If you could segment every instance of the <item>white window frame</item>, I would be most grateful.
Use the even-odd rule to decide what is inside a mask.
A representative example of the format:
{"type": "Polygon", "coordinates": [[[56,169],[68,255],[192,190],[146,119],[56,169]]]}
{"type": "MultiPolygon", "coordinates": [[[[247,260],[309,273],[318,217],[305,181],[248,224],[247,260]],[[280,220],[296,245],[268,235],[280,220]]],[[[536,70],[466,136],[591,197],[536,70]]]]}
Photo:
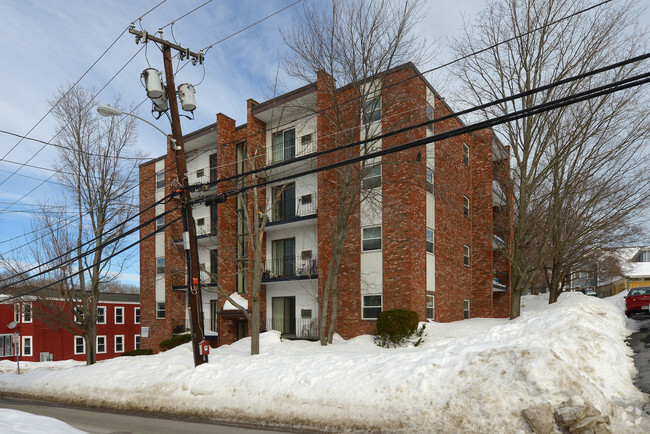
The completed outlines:
{"type": "Polygon", "coordinates": [[[382,166],[380,162],[376,164],[368,165],[365,166],[365,172],[362,181],[362,190],[371,190],[376,188],[380,188],[382,184],[382,166]],[[378,174],[375,173],[378,168],[378,174]],[[376,182],[378,178],[378,183],[376,182]]]}
{"type": "Polygon", "coordinates": [[[469,267],[471,263],[470,260],[471,251],[469,246],[465,245],[463,247],[463,262],[465,266],[469,267]]]}
{"type": "Polygon", "coordinates": [[[369,97],[364,101],[362,109],[362,125],[367,125],[381,120],[383,116],[383,111],[381,94],[373,97],[369,97]]]}
{"type": "Polygon", "coordinates": [[[32,303],[30,302],[23,302],[22,305],[22,323],[32,323],[33,321],[33,312],[32,303]],[[29,311],[29,315],[30,316],[26,317],[25,313],[29,311]]]}
{"type": "Polygon", "coordinates": [[[470,148],[469,147],[466,143],[463,143],[463,162],[465,166],[469,167],[470,148]]]}
{"type": "Polygon", "coordinates": [[[32,356],[33,354],[33,340],[32,336],[22,336],[21,349],[20,347],[21,355],[22,356],[32,356]],[[29,349],[28,353],[24,350],[29,349]],[[29,345],[27,345],[27,341],[29,341],[29,345]]]}
{"type": "Polygon", "coordinates": [[[124,307],[118,306],[117,305],[114,309],[114,319],[115,319],[114,323],[117,324],[124,324],[125,322],[125,311],[124,307]],[[118,322],[118,311],[122,312],[121,313],[120,315],[121,317],[121,321],[118,322]]]}
{"type": "Polygon", "coordinates": [[[20,323],[22,315],[21,314],[22,310],[21,305],[21,303],[14,303],[14,321],[17,321],[15,322],[20,323]]]}
{"type": "MultiPolygon", "coordinates": [[[[425,113],[428,121],[430,121],[434,120],[434,109],[432,105],[428,103],[426,103],[425,113]]],[[[426,127],[427,128],[427,132],[433,134],[434,130],[434,125],[433,123],[429,123],[426,127]]]]}
{"type": "Polygon", "coordinates": [[[426,315],[427,319],[434,320],[435,322],[435,294],[427,294],[426,297],[426,315]],[[429,316],[429,309],[431,309],[432,315],[433,316],[429,316]],[[431,298],[431,308],[429,305],[429,301],[431,298]]]}
{"type": "Polygon", "coordinates": [[[365,317],[365,309],[374,309],[379,308],[379,313],[383,312],[383,294],[362,294],[361,313],[362,320],[377,320],[378,316],[374,317],[365,317]],[[379,306],[375,305],[366,306],[365,301],[365,297],[372,297],[375,296],[380,296],[380,302],[379,306]]]}
{"type": "Polygon", "coordinates": [[[434,244],[435,240],[434,235],[434,230],[428,227],[426,229],[426,252],[432,254],[434,254],[434,244]]]}
{"type": "Polygon", "coordinates": [[[104,306],[97,306],[97,311],[96,324],[106,324],[106,307],[104,306]],[[103,316],[103,321],[100,322],[100,311],[102,311],[103,312],[101,316],[102,318],[103,316]]]}
{"type": "Polygon", "coordinates": [[[463,214],[466,218],[470,218],[470,200],[467,196],[463,196],[463,214]]]}
{"type": "Polygon", "coordinates": [[[157,258],[156,259],[156,265],[155,272],[156,270],[156,275],[164,275],[165,273],[165,257],[159,257],[157,258]]]}
{"type": "Polygon", "coordinates": [[[166,308],[164,300],[163,302],[156,302],[156,319],[165,319],[166,315],[166,308]],[[162,304],[162,309],[160,309],[160,307],[162,304]]]}
{"type": "Polygon", "coordinates": [[[155,222],[156,226],[156,231],[160,230],[165,224],[165,216],[163,215],[164,216],[159,216],[157,217],[155,222]]]}
{"type": "Polygon", "coordinates": [[[135,336],[134,334],[134,350],[137,350],[141,348],[141,336],[140,334],[136,334],[135,336]]]}
{"type": "Polygon", "coordinates": [[[135,307],[134,310],[134,324],[140,324],[141,322],[140,314],[141,312],[141,308],[139,307],[135,307]]]}
{"type": "Polygon", "coordinates": [[[426,167],[426,176],[425,181],[426,189],[427,193],[432,194],[434,193],[434,170],[430,168],[426,167]]]}
{"type": "Polygon", "coordinates": [[[470,313],[470,300],[465,299],[463,303],[463,309],[464,319],[469,319],[471,318],[470,313]]]}
{"type": "Polygon", "coordinates": [[[157,172],[155,175],[155,182],[156,190],[163,189],[164,189],[165,185],[165,173],[166,172],[162,171],[161,172],[157,172]]]}
{"type": "Polygon", "coordinates": [[[382,250],[382,242],[383,242],[382,238],[383,234],[381,225],[375,225],[371,226],[367,226],[362,228],[361,246],[362,252],[373,252],[382,250]],[[379,237],[375,237],[367,238],[365,236],[365,231],[369,229],[374,229],[379,228],[380,233],[379,237]],[[365,248],[365,241],[378,240],[379,240],[379,248],[365,248]]]}
{"type": "Polygon", "coordinates": [[[77,355],[86,354],[86,350],[85,341],[83,337],[81,336],[74,336],[73,342],[74,346],[74,354],[77,355]],[[81,352],[78,352],[77,348],[78,344],[78,342],[81,342],[82,350],[81,352]]]}
{"type": "Polygon", "coordinates": [[[99,354],[103,354],[107,353],[107,343],[106,336],[104,335],[99,335],[97,336],[96,337],[96,353],[99,354]],[[103,351],[100,351],[100,339],[103,339],[103,351]]]}
{"type": "Polygon", "coordinates": [[[125,349],[124,335],[115,335],[114,338],[114,347],[115,353],[123,353],[125,349]],[[120,339],[121,343],[121,349],[118,350],[118,339],[120,339]]]}

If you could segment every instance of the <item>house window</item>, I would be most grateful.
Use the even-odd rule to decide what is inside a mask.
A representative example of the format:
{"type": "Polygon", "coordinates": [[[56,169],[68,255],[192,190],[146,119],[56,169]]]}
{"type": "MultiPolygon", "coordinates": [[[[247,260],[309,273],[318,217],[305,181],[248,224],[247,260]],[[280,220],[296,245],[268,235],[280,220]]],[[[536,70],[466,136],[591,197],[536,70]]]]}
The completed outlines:
{"type": "Polygon", "coordinates": [[[272,191],[273,199],[273,222],[292,218],[296,216],[295,189],[295,183],[291,183],[285,185],[273,187],[272,191]]]}
{"type": "Polygon", "coordinates": [[[362,319],[377,319],[379,314],[382,310],[382,294],[376,294],[374,295],[366,295],[362,296],[362,319]]]}
{"type": "Polygon", "coordinates": [[[32,321],[32,304],[28,302],[23,302],[22,309],[23,309],[22,314],[22,322],[25,323],[31,323],[32,321]]]}
{"type": "Polygon", "coordinates": [[[5,334],[0,336],[0,357],[6,357],[15,355],[14,351],[13,338],[13,334],[5,334]]]}
{"type": "Polygon", "coordinates": [[[156,231],[161,230],[165,224],[165,216],[161,216],[156,218],[156,231]]]}
{"type": "Polygon", "coordinates": [[[83,308],[79,306],[76,306],[74,309],[74,319],[75,323],[81,324],[85,316],[83,310],[83,308]]]}
{"type": "Polygon", "coordinates": [[[284,276],[291,276],[295,275],[296,269],[295,238],[286,238],[288,239],[272,240],[272,272],[274,275],[279,277],[284,276]]]}
{"type": "Polygon", "coordinates": [[[427,319],[435,320],[435,312],[434,308],[435,304],[435,296],[433,295],[427,295],[426,300],[427,319]]]}
{"type": "Polygon", "coordinates": [[[463,143],[463,161],[466,166],[469,166],[469,155],[470,151],[469,146],[465,143],[463,143]]]}
{"type": "Polygon", "coordinates": [[[365,173],[362,182],[362,188],[365,190],[373,189],[381,186],[382,179],[382,175],[381,164],[377,164],[371,165],[365,167],[365,173]]]}
{"type": "Polygon", "coordinates": [[[426,170],[426,191],[431,194],[435,193],[434,192],[434,172],[432,169],[428,168],[426,170]]]}
{"type": "Polygon", "coordinates": [[[468,197],[467,196],[463,196],[463,215],[467,218],[469,218],[470,214],[470,202],[468,197]]]}
{"type": "Polygon", "coordinates": [[[198,218],[196,221],[196,225],[199,226],[204,226],[205,224],[205,218],[198,218]]]}
{"type": "Polygon", "coordinates": [[[381,230],[381,226],[375,226],[371,227],[367,227],[362,229],[362,251],[367,251],[380,250],[381,248],[382,237],[381,230]]]}
{"type": "Polygon", "coordinates": [[[96,350],[97,354],[106,353],[106,336],[97,336],[96,345],[97,349],[96,350]]]}
{"type": "Polygon", "coordinates": [[[14,321],[18,323],[20,322],[21,314],[21,307],[20,303],[15,303],[14,306],[14,321]]]}
{"type": "Polygon", "coordinates": [[[469,246],[465,245],[464,245],[463,249],[464,249],[463,259],[465,267],[470,265],[470,250],[469,246]]]}
{"type": "Polygon", "coordinates": [[[134,309],[134,323],[136,324],[140,324],[140,309],[141,308],[137,307],[135,308],[134,309]]]}
{"type": "Polygon", "coordinates": [[[106,314],[105,316],[106,308],[104,307],[98,306],[97,309],[97,321],[96,319],[97,324],[106,324],[106,314]]]}
{"type": "Polygon", "coordinates": [[[204,169],[198,169],[196,172],[196,177],[199,178],[203,178],[204,176],[204,169]]]}
{"type": "Polygon", "coordinates": [[[124,324],[124,308],[122,307],[115,307],[115,324],[124,324]]]}
{"type": "Polygon", "coordinates": [[[469,319],[470,317],[470,301],[468,300],[464,300],[464,319],[469,319]]]}
{"type": "Polygon", "coordinates": [[[157,302],[156,307],[156,318],[159,319],[165,319],[165,303],[163,302],[157,302]]]}
{"type": "Polygon", "coordinates": [[[426,251],[430,253],[434,253],[434,232],[431,228],[426,228],[426,251]]]}
{"type": "Polygon", "coordinates": [[[368,124],[380,120],[382,116],[382,108],[381,95],[376,97],[367,99],[364,103],[363,110],[363,124],[368,124]]]}
{"type": "Polygon", "coordinates": [[[124,336],[122,335],[116,335],[115,338],[115,352],[118,353],[124,352],[124,336]]]}
{"type": "Polygon", "coordinates": [[[135,350],[139,350],[141,347],[141,336],[139,335],[134,335],[134,348],[135,350]]]}
{"type": "Polygon", "coordinates": [[[83,337],[79,336],[75,336],[74,339],[74,354],[76,355],[81,354],[85,354],[85,342],[83,337]]]}
{"type": "Polygon", "coordinates": [[[156,189],[163,189],[165,186],[165,175],[164,171],[162,172],[160,172],[156,173],[156,189]]]}
{"type": "MultiPolygon", "coordinates": [[[[428,102],[426,105],[426,116],[428,121],[433,121],[434,117],[434,111],[432,106],[428,102]]],[[[427,124],[427,132],[432,133],[433,133],[434,128],[433,126],[433,122],[427,124]]]]}
{"type": "Polygon", "coordinates": [[[156,274],[164,274],[165,272],[165,258],[163,257],[161,258],[156,258],[156,274]]]}
{"type": "Polygon", "coordinates": [[[22,339],[22,355],[25,356],[32,356],[32,337],[30,336],[23,336],[22,339]]]}
{"type": "Polygon", "coordinates": [[[295,128],[283,131],[272,134],[272,142],[273,162],[278,162],[293,158],[295,155],[295,128]]]}

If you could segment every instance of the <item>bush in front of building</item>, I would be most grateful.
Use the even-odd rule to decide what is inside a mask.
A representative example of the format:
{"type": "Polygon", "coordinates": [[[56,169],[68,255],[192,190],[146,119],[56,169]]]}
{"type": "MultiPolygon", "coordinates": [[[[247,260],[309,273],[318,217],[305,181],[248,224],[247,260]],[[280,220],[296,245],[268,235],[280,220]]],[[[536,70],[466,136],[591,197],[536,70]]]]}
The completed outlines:
{"type": "Polygon", "coordinates": [[[397,309],[395,310],[389,310],[380,312],[377,319],[377,334],[375,341],[379,346],[386,347],[400,346],[405,343],[408,339],[416,333],[418,322],[418,313],[408,310],[397,309]]]}
{"type": "Polygon", "coordinates": [[[129,351],[122,354],[119,356],[133,356],[146,355],[150,355],[154,354],[152,349],[137,349],[135,350],[129,351]]]}
{"type": "Polygon", "coordinates": [[[162,341],[159,345],[160,350],[164,352],[177,346],[187,343],[191,341],[191,334],[183,334],[181,335],[176,335],[169,339],[162,341]]]}

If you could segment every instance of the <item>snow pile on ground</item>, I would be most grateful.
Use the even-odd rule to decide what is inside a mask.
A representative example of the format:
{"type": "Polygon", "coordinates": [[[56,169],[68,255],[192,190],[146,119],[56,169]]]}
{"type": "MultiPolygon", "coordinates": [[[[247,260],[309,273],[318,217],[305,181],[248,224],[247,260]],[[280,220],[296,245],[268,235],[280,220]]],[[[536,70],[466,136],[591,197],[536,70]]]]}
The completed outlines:
{"type": "Polygon", "coordinates": [[[270,331],[261,336],[261,355],[250,357],[248,339],[212,351],[209,363],[193,369],[190,344],[153,356],[125,357],[100,362],[92,366],[68,366],[63,369],[38,369],[19,376],[13,373],[0,373],[0,391],[30,394],[74,403],[83,402],[120,409],[162,411],[220,419],[298,425],[319,428],[400,431],[453,432],[528,432],[529,428],[522,416],[523,409],[547,403],[556,408],[571,398],[575,404],[589,404],[609,418],[612,432],[647,432],[649,424],[641,408],[648,400],[632,383],[636,371],[625,339],[633,330],[633,323],[625,318],[619,299],[603,300],[577,293],[562,294],[557,304],[548,306],[546,297],[524,297],[521,317],[512,321],[501,319],[473,319],[452,323],[427,323],[422,344],[417,347],[386,349],[374,345],[372,337],[364,336],[346,341],[338,338],[333,345],[322,347],[314,342],[281,340],[278,332],[270,331]]]}
{"type": "Polygon", "coordinates": [[[35,415],[17,410],[7,409],[0,408],[0,432],[6,434],[31,434],[35,433],[62,434],[82,434],[85,432],[76,429],[69,425],[56,419],[48,417],[35,415]]]}

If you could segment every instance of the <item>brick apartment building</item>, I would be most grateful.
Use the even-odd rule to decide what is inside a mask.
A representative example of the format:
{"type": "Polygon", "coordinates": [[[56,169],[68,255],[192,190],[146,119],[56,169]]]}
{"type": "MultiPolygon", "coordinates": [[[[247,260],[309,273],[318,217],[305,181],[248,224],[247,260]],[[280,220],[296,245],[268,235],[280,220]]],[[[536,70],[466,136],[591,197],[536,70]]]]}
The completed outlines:
{"type": "MultiPolygon", "coordinates": [[[[501,186],[509,174],[508,151],[488,129],[357,162],[361,187],[348,227],[342,264],[338,277],[338,319],[336,332],[345,338],[374,332],[379,311],[398,308],[416,311],[420,320],[453,321],[474,317],[508,317],[510,304],[509,265],[500,251],[507,243],[508,200],[501,186]]],[[[333,80],[321,73],[316,82],[262,103],[248,99],[246,124],[239,125],[225,114],[217,114],[216,123],[184,136],[190,185],[228,179],[251,168],[286,163],[260,173],[258,178],[269,182],[257,195],[268,220],[264,233],[262,296],[261,301],[262,329],[281,330],[287,337],[315,338],[318,324],[318,295],[325,281],[339,202],[335,171],[305,172],[344,159],[342,152],[309,156],[338,146],[336,128],[328,115],[333,80]]],[[[233,195],[224,204],[193,206],[198,238],[199,260],[206,272],[201,277],[205,335],[224,345],[247,335],[248,327],[244,315],[216,293],[215,282],[245,304],[249,296],[251,252],[242,219],[243,207],[252,215],[252,203],[233,195]]],[[[345,117],[360,116],[354,139],[364,139],[453,113],[413,64],[406,64],[383,73],[370,84],[374,92],[360,104],[351,85],[336,89],[337,98],[347,102],[345,117]]],[[[142,324],[149,328],[149,338],[143,338],[143,347],[156,349],[159,342],[187,327],[188,319],[181,227],[177,222],[144,241],[140,247],[142,324]]],[[[179,204],[176,199],[149,208],[177,185],[173,150],[168,154],[140,166],[140,203],[143,222],[179,204]]],[[[453,115],[448,120],[377,140],[359,153],[383,149],[463,126],[453,115]]],[[[193,197],[213,195],[253,181],[249,179],[219,183],[216,188],[197,189],[193,197]]],[[[179,215],[176,210],[141,231],[143,237],[179,215]]]]}
{"type": "MultiPolygon", "coordinates": [[[[3,302],[8,296],[0,297],[0,360],[15,360],[17,349],[19,353],[21,361],[75,360],[86,361],[86,347],[83,337],[77,336],[51,319],[47,313],[52,311],[51,303],[59,304],[59,308],[65,307],[65,302],[57,297],[55,291],[49,291],[53,294],[45,299],[33,296],[28,296],[3,302]],[[17,332],[20,334],[19,344],[17,348],[12,343],[13,334],[17,332]],[[8,327],[13,323],[14,327],[8,327]]],[[[140,348],[140,307],[138,294],[101,293],[98,303],[96,361],[112,358],[132,350],[140,348]]]]}

